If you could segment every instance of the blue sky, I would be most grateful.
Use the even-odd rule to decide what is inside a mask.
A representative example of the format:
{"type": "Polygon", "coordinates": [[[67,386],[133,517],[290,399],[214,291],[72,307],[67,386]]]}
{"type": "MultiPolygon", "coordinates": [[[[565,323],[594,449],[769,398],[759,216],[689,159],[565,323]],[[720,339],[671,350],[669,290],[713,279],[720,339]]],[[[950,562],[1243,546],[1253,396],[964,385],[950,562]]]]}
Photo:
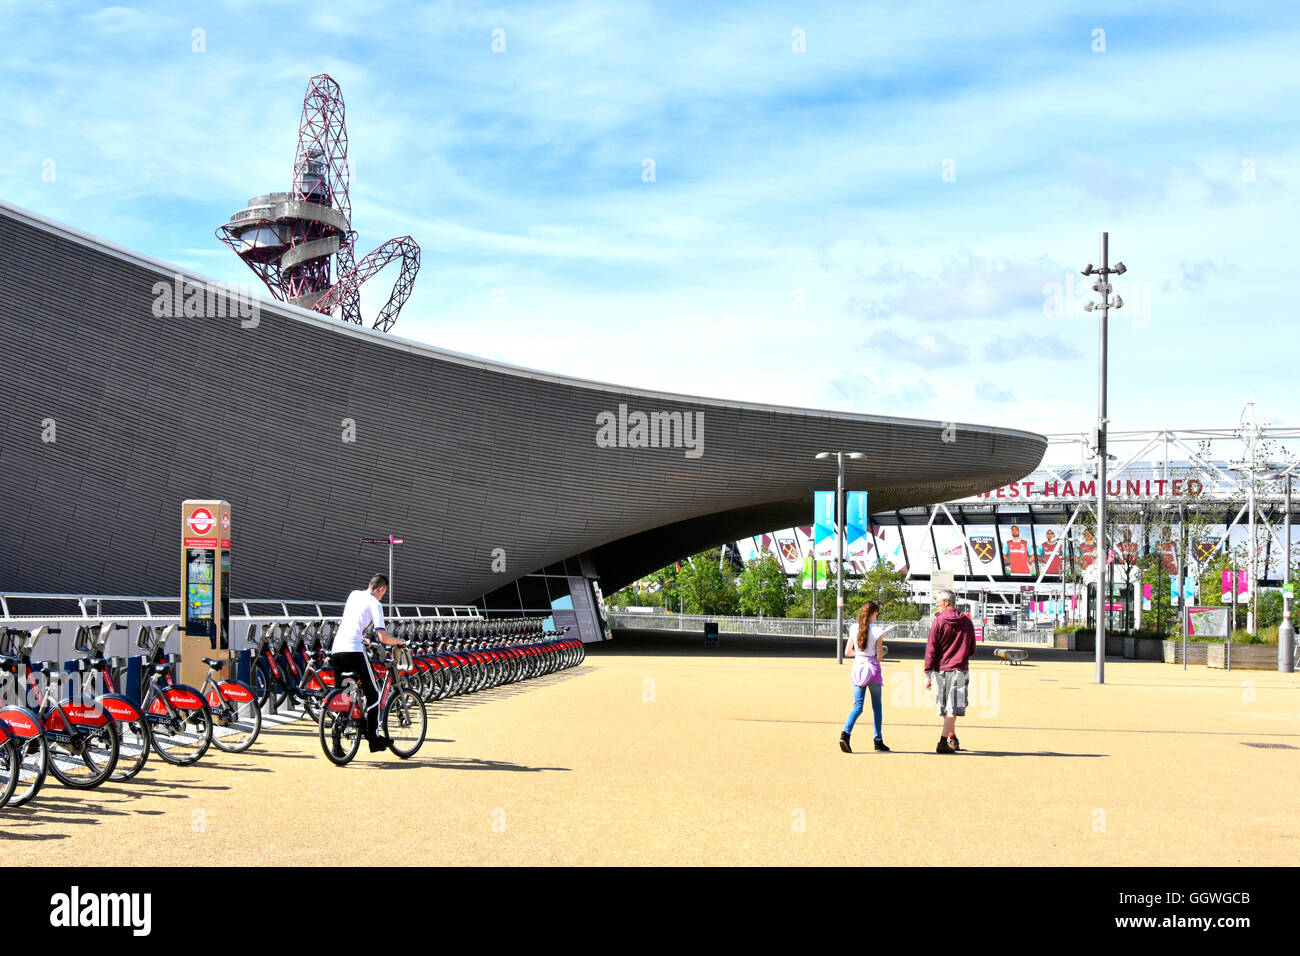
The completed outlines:
{"type": "Polygon", "coordinates": [[[1079,309],[1102,228],[1131,272],[1116,284],[1132,308],[1111,314],[1111,411],[1115,428],[1231,426],[1250,397],[1264,420],[1300,423],[1300,392],[1293,374],[1296,254],[1300,16],[1287,4],[1047,4],[366,4],[365,13],[274,2],[116,7],[0,2],[0,198],[228,282],[252,277],[212,232],[252,195],[287,188],[306,79],[326,71],[343,86],[353,162],[353,221],[362,254],[391,236],[410,233],[423,247],[423,268],[397,334],[524,365],[638,386],[741,399],[1062,431],[1086,430],[1096,416],[1097,319],[1079,309]],[[644,159],[655,161],[655,182],[643,182],[644,159]],[[496,28],[504,30],[505,52],[491,50],[496,28]],[[505,312],[493,312],[494,290],[504,290],[505,312]]]}

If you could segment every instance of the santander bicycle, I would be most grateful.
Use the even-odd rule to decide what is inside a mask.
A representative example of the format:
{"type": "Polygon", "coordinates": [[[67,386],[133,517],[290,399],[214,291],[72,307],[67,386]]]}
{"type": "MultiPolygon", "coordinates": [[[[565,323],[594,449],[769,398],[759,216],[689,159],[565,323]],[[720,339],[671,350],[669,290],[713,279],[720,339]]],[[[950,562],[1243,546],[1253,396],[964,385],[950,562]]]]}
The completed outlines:
{"type": "Polygon", "coordinates": [[[6,805],[15,792],[20,779],[22,759],[19,750],[18,741],[23,738],[15,738],[4,720],[0,718],[0,809],[6,805]]]}
{"type": "MultiPolygon", "coordinates": [[[[38,642],[45,636],[60,633],[60,629],[43,625],[29,630],[6,627],[0,641],[0,658],[6,675],[13,674],[13,695],[21,695],[20,687],[25,687],[32,705],[28,713],[34,712],[43,730],[48,769],[66,786],[77,789],[92,789],[111,778],[119,756],[119,738],[116,721],[105,708],[104,702],[84,694],[63,694],[64,686],[72,682],[71,676],[56,668],[32,660],[32,654],[38,642]]],[[[0,718],[13,727],[12,717],[0,713],[0,718]]],[[[33,795],[40,785],[34,781],[33,795]]]]}
{"type": "MultiPolygon", "coordinates": [[[[47,776],[49,765],[49,751],[40,714],[25,706],[24,695],[20,690],[22,682],[18,677],[21,661],[15,656],[0,656],[0,720],[4,722],[7,735],[12,737],[19,751],[19,763],[15,788],[8,799],[8,806],[20,806],[31,800],[40,790],[47,776]]],[[[7,638],[0,637],[0,653],[4,653],[3,648],[7,643],[7,638]]]]}
{"type": "MultiPolygon", "coordinates": [[[[427,732],[427,715],[424,702],[410,685],[407,677],[415,671],[408,649],[402,646],[367,643],[369,649],[384,648],[382,661],[370,661],[379,689],[379,732],[391,740],[390,750],[402,759],[412,757],[420,749],[427,732]]],[[[335,673],[337,686],[323,697],[318,723],[320,741],[326,756],[338,766],[344,766],[356,756],[366,731],[365,700],[356,673],[335,673]]]]}
{"type": "Polygon", "coordinates": [[[179,628],[176,624],[161,626],[142,624],[136,639],[137,647],[145,652],[142,663],[144,686],[141,707],[150,725],[151,742],[155,751],[163,760],[176,765],[194,764],[205,754],[213,740],[213,718],[209,703],[197,689],[175,682],[165,651],[166,642],[179,628]]]}

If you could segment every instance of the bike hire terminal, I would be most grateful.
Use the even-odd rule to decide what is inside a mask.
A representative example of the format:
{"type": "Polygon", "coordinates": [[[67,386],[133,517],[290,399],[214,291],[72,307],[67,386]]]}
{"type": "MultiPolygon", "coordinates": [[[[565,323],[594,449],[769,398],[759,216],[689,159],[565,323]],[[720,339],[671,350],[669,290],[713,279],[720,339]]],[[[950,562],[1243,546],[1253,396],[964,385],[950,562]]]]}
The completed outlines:
{"type": "Polygon", "coordinates": [[[182,503],[181,541],[181,663],[180,682],[195,687],[201,687],[208,667],[202,662],[204,657],[227,661],[227,669],[221,677],[232,677],[229,667],[229,587],[231,520],[230,505],[224,500],[187,500],[182,503]]]}

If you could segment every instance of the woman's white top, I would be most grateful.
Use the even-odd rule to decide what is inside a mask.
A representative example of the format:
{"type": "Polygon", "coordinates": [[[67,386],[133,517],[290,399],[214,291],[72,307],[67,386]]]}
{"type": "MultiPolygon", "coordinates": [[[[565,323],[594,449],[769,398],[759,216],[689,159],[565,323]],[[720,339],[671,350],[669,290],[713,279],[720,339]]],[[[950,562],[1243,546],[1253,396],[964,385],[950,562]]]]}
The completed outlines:
{"type": "Polygon", "coordinates": [[[875,658],[879,647],[881,636],[881,626],[879,622],[874,622],[869,625],[869,637],[866,651],[859,651],[858,644],[859,625],[854,621],[849,627],[848,640],[853,649],[855,656],[875,658]]]}

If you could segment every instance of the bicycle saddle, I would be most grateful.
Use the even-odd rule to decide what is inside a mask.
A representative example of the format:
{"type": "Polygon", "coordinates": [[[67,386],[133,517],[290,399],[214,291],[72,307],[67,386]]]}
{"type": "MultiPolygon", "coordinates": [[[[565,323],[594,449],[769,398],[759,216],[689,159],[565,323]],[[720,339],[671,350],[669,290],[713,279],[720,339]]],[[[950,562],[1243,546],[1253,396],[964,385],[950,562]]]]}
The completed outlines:
{"type": "Polygon", "coordinates": [[[218,671],[222,670],[226,666],[226,662],[210,658],[204,658],[201,660],[211,668],[218,671]]]}

